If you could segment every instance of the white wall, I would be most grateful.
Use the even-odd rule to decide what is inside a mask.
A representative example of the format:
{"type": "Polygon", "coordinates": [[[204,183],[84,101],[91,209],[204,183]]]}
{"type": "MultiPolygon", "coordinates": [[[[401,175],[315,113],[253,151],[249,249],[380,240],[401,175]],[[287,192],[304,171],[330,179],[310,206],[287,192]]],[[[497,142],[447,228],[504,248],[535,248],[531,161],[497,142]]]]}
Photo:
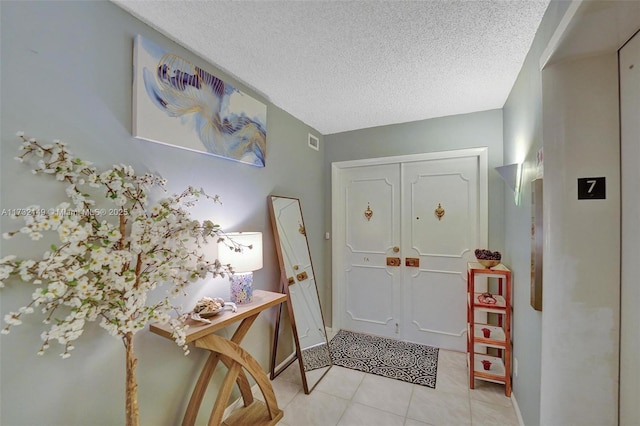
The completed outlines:
{"type": "Polygon", "coordinates": [[[530,303],[531,236],[531,181],[537,177],[537,154],[543,143],[542,130],[542,87],[539,60],[570,2],[552,2],[545,14],[520,72],[503,108],[504,164],[523,162],[523,175],[521,199],[520,204],[516,205],[513,200],[513,192],[505,186],[504,208],[505,244],[504,261],[512,268],[514,278],[513,295],[513,359],[518,361],[517,375],[513,371],[513,396],[516,400],[525,425],[540,425],[540,385],[541,365],[542,313],[533,309],[530,303]]]}
{"type": "Polygon", "coordinates": [[[622,222],[622,265],[621,304],[620,391],[620,425],[631,425],[640,422],[640,351],[640,312],[638,308],[640,302],[640,287],[637,280],[640,275],[640,264],[637,259],[640,248],[640,194],[638,190],[640,179],[640,122],[638,118],[640,111],[640,35],[636,34],[633,39],[620,50],[620,112],[621,116],[622,222]]]}
{"type": "MultiPolygon", "coordinates": [[[[514,390],[525,424],[615,424],[617,416],[618,369],[617,356],[619,269],[619,196],[619,150],[617,104],[618,93],[616,51],[640,27],[640,3],[624,1],[551,1],[524,66],[504,108],[505,135],[505,162],[516,160],[523,134],[529,141],[524,171],[531,176],[537,150],[544,140],[545,242],[543,281],[544,299],[541,330],[540,316],[528,307],[528,295],[519,295],[516,287],[514,310],[514,357],[518,358],[519,374],[514,380],[514,390]],[[575,188],[577,176],[607,176],[607,200],[593,204],[578,202],[575,188]]],[[[523,203],[520,209],[506,206],[506,251],[514,257],[515,276],[529,272],[529,206],[523,203]]],[[[625,395],[637,407],[637,396],[632,395],[625,395]]],[[[638,424],[638,418],[619,424],[638,424]]]]}
{"type": "MultiPolygon", "coordinates": [[[[211,218],[228,230],[255,230],[264,232],[264,268],[255,274],[256,288],[278,290],[279,269],[272,236],[266,196],[272,194],[300,197],[319,283],[323,283],[323,139],[316,131],[275,106],[268,103],[266,168],[260,168],[136,139],[131,137],[132,38],[138,33],[180,54],[257,98],[257,94],[108,2],[2,2],[0,12],[0,49],[1,53],[0,108],[1,127],[0,208],[17,208],[36,203],[47,207],[57,205],[64,197],[64,189],[30,173],[29,169],[11,159],[17,154],[16,130],[48,142],[57,137],[69,143],[71,151],[105,169],[116,163],[129,163],[139,172],[153,171],[168,179],[170,192],[180,191],[190,184],[222,196],[222,207],[203,203],[193,213],[199,219],[211,218]],[[307,135],[310,131],[321,137],[320,153],[307,148],[307,135]]],[[[111,425],[124,423],[124,349],[122,343],[93,324],[79,340],[71,358],[62,361],[58,355],[61,348],[54,344],[45,356],[37,357],[43,327],[37,314],[0,339],[0,425],[111,425]]],[[[146,425],[172,425],[179,424],[205,354],[196,348],[187,358],[175,344],[145,330],[138,334],[137,345],[141,422],[146,425]]],[[[246,337],[243,346],[252,353],[264,368],[268,369],[275,310],[262,313],[246,337]]],[[[5,314],[29,301],[33,285],[11,285],[0,292],[1,313],[5,314]]],[[[0,256],[15,254],[26,257],[39,255],[49,246],[45,240],[39,248],[21,238],[0,242],[0,256]]],[[[228,283],[223,280],[193,289],[184,303],[187,308],[203,295],[228,294],[228,283]]],[[[223,369],[215,377],[213,389],[207,396],[202,412],[209,412],[223,369]]],[[[2,231],[13,229],[17,224],[2,216],[2,231]]],[[[233,329],[221,333],[230,336],[233,329]]]]}
{"type": "Polygon", "coordinates": [[[545,245],[543,273],[544,281],[542,335],[540,423],[546,425],[580,424],[585,425],[616,425],[618,417],[618,377],[620,278],[620,213],[618,87],[617,54],[613,52],[591,57],[563,61],[546,67],[542,72],[543,94],[543,132],[545,164],[543,207],[545,245]],[[606,200],[577,200],[577,178],[606,176],[606,200]]]}

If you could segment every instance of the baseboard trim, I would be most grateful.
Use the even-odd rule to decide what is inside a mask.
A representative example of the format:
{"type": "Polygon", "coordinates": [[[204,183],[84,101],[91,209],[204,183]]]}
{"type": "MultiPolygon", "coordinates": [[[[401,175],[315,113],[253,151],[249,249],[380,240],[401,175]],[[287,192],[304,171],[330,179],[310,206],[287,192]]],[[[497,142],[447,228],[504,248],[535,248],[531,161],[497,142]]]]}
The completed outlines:
{"type": "Polygon", "coordinates": [[[513,391],[512,390],[511,396],[511,400],[520,426],[525,426],[515,395],[513,391]]]}

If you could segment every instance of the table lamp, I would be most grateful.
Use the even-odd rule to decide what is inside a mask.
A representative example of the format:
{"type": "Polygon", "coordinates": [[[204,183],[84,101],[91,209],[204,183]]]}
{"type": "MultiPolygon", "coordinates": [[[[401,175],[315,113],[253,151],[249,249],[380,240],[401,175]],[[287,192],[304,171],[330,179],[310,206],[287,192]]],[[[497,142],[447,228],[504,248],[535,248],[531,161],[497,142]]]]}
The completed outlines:
{"type": "Polygon", "coordinates": [[[218,260],[223,264],[230,264],[235,273],[231,277],[231,301],[237,304],[244,304],[252,302],[252,293],[253,271],[261,269],[263,265],[262,232],[238,232],[236,233],[226,233],[230,241],[220,241],[218,244],[218,260]],[[239,247],[240,251],[236,251],[229,246],[239,247]]]}

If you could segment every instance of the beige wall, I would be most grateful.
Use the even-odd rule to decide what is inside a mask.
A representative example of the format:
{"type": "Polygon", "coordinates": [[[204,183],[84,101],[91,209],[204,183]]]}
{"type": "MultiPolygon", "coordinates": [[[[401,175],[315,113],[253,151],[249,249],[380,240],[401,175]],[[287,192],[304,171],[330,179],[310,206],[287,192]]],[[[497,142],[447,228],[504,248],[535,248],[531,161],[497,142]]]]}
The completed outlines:
{"type": "Polygon", "coordinates": [[[617,54],[613,53],[560,62],[546,67],[542,73],[545,170],[543,204],[544,238],[544,282],[542,336],[540,422],[546,424],[616,425],[618,416],[618,387],[620,264],[620,170],[617,54]],[[577,200],[577,179],[584,177],[606,177],[606,200],[577,200]]]}
{"type": "Polygon", "coordinates": [[[525,424],[616,424],[618,414],[618,350],[620,270],[620,210],[617,61],[616,51],[640,26],[640,3],[621,1],[552,1],[539,29],[524,66],[504,108],[506,162],[516,160],[524,142],[526,147],[524,194],[522,208],[506,205],[506,248],[514,257],[515,276],[528,274],[530,257],[529,242],[530,206],[527,202],[528,184],[534,174],[536,152],[544,144],[544,216],[545,236],[543,285],[544,291],[543,312],[537,313],[528,306],[528,279],[525,289],[516,290],[514,308],[514,356],[519,361],[519,374],[514,377],[514,390],[525,424]],[[577,201],[577,177],[605,176],[607,180],[607,200],[577,201]],[[604,253],[602,260],[594,261],[599,253],[604,253]]]}
{"type": "Polygon", "coordinates": [[[640,53],[640,37],[637,33],[633,39],[620,50],[620,111],[621,115],[622,223],[622,264],[621,309],[620,388],[620,425],[631,425],[640,421],[640,350],[640,311],[638,307],[640,300],[640,287],[637,280],[640,275],[640,264],[637,259],[640,248],[640,194],[638,190],[638,182],[640,182],[640,169],[638,165],[640,157],[640,122],[637,118],[640,114],[640,53]]]}
{"type": "MultiPolygon", "coordinates": [[[[626,392],[622,401],[627,399],[626,389],[619,389],[619,375],[625,376],[633,370],[619,370],[620,321],[630,321],[626,317],[620,318],[620,159],[618,63],[617,50],[637,31],[640,24],[640,3],[623,1],[577,1],[575,12],[557,32],[554,43],[548,46],[549,60],[543,70],[543,111],[545,159],[545,219],[551,229],[545,229],[545,259],[552,259],[544,268],[545,290],[551,285],[553,293],[544,295],[544,303],[550,303],[550,309],[543,309],[541,401],[541,423],[580,422],[584,424],[618,424],[619,391],[626,392]],[[575,194],[577,177],[605,176],[607,180],[607,199],[587,202],[577,200],[575,194]],[[547,170],[550,170],[551,182],[547,182],[547,170]],[[585,408],[576,411],[578,405],[585,408]]],[[[635,335],[624,335],[632,343],[635,335]]]]}

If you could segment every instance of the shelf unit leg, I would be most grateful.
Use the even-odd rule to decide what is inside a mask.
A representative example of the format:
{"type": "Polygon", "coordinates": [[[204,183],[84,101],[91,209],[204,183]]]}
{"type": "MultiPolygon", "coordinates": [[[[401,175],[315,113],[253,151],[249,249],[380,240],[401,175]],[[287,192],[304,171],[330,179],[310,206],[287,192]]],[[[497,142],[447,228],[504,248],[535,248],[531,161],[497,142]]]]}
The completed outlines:
{"type": "Polygon", "coordinates": [[[475,351],[474,344],[474,328],[475,316],[472,308],[474,301],[472,300],[474,296],[475,282],[474,274],[468,272],[468,295],[469,299],[467,308],[468,310],[468,321],[469,325],[468,336],[468,359],[469,367],[468,365],[469,377],[469,388],[473,390],[475,385],[474,366],[474,355],[475,351]]]}

